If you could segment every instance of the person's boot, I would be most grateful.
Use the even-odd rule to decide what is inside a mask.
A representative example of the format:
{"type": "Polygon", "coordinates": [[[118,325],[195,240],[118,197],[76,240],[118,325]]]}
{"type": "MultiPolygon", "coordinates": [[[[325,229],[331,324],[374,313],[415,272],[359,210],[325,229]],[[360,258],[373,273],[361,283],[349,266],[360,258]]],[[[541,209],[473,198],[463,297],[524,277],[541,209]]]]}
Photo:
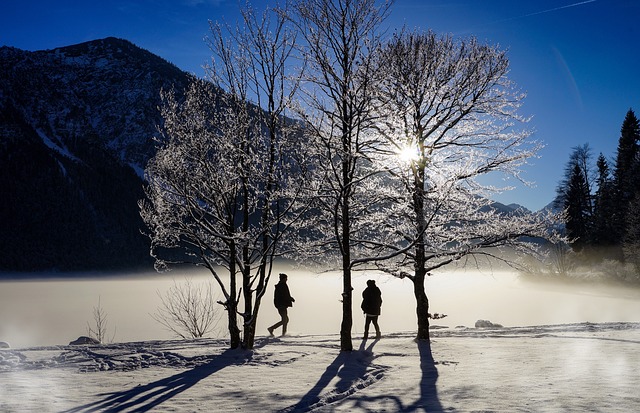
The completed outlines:
{"type": "Polygon", "coordinates": [[[380,339],[381,338],[381,334],[379,330],[376,332],[376,339],[380,339]]]}
{"type": "Polygon", "coordinates": [[[369,332],[365,331],[363,336],[363,340],[367,340],[368,338],[368,333],[369,332]]]}
{"type": "Polygon", "coordinates": [[[273,332],[273,328],[272,327],[268,327],[268,331],[270,335],[270,336],[274,336],[273,332]]]}

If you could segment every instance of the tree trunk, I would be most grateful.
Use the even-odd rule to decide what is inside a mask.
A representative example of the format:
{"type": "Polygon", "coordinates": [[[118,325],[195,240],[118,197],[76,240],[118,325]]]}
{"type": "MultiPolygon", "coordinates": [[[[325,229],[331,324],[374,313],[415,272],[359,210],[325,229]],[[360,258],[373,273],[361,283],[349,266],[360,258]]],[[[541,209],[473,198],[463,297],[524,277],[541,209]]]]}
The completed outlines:
{"type": "Polygon", "coordinates": [[[417,340],[430,340],[429,329],[429,302],[425,290],[425,271],[420,275],[416,274],[413,281],[414,283],[414,293],[416,300],[417,328],[417,340]]]}
{"type": "Polygon", "coordinates": [[[425,164],[424,145],[422,141],[419,141],[419,148],[421,155],[421,159],[417,163],[415,169],[413,195],[415,217],[417,225],[417,240],[415,248],[415,262],[413,284],[414,282],[414,293],[416,300],[416,310],[418,327],[417,340],[429,340],[429,302],[425,291],[426,265],[426,258],[425,235],[426,227],[424,190],[425,182],[425,164]]]}
{"type": "MultiPolygon", "coordinates": [[[[226,309],[228,313],[228,326],[230,342],[230,348],[233,349],[239,348],[241,343],[240,334],[240,330],[237,323],[238,305],[238,300],[236,297],[237,286],[236,275],[236,266],[232,259],[229,269],[230,282],[229,295],[226,305],[226,309]]],[[[230,256],[235,257],[236,250],[233,244],[230,247],[230,256]]]]}
{"type": "MultiPolygon", "coordinates": [[[[350,173],[351,167],[351,158],[343,158],[342,163],[343,183],[344,187],[341,195],[342,199],[342,207],[341,212],[342,224],[341,228],[342,236],[341,242],[343,275],[343,289],[342,298],[343,316],[340,333],[341,351],[353,351],[351,332],[353,322],[352,309],[352,285],[351,281],[350,230],[350,184],[352,180],[350,173]]],[[[343,145],[343,150],[348,154],[350,149],[348,135],[346,131],[342,137],[343,145]]],[[[343,126],[343,130],[347,130],[346,126],[343,126]]]]}
{"type": "Polygon", "coordinates": [[[228,325],[230,340],[230,348],[235,349],[239,348],[241,343],[240,334],[240,330],[237,325],[237,305],[234,303],[230,303],[227,305],[228,319],[228,325]]]}
{"type": "Polygon", "coordinates": [[[243,292],[245,303],[245,309],[242,315],[243,327],[243,336],[242,347],[246,349],[252,349],[255,335],[255,324],[253,321],[256,310],[253,306],[253,298],[248,279],[248,277],[246,277],[243,283],[244,292],[243,292]]]}
{"type": "Polygon", "coordinates": [[[258,285],[255,291],[255,302],[253,308],[253,312],[248,320],[245,324],[244,335],[243,348],[250,350],[254,348],[256,333],[257,320],[262,300],[266,286],[265,275],[265,265],[264,261],[260,266],[260,272],[258,285]]]}
{"type": "Polygon", "coordinates": [[[255,331],[256,329],[255,316],[251,321],[245,324],[244,329],[244,335],[243,340],[242,347],[249,350],[253,348],[255,340],[255,331]]]}
{"type": "Polygon", "coordinates": [[[244,334],[243,348],[249,350],[253,349],[255,342],[256,331],[257,319],[258,314],[260,305],[260,299],[258,298],[255,305],[254,309],[254,313],[251,318],[249,322],[245,325],[244,334]]]}
{"type": "Polygon", "coordinates": [[[352,299],[351,272],[349,267],[343,269],[343,290],[342,297],[343,317],[341,325],[340,335],[341,351],[352,351],[353,349],[351,331],[353,323],[352,308],[352,299]]]}

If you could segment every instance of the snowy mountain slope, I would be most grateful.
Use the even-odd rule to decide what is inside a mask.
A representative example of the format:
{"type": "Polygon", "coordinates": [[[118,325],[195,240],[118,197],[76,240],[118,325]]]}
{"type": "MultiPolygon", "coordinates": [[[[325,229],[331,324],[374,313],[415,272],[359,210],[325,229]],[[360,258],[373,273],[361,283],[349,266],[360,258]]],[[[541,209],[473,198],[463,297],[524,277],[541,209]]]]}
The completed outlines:
{"type": "Polygon", "coordinates": [[[76,45],[43,51],[31,52],[5,47],[0,49],[0,66],[4,75],[0,82],[3,107],[8,103],[19,109],[26,121],[37,128],[43,137],[60,146],[70,148],[77,141],[97,135],[102,143],[126,163],[142,168],[153,150],[152,137],[160,120],[157,108],[160,102],[159,91],[174,86],[179,89],[185,86],[189,76],[173,65],[125,40],[113,38],[107,38],[76,45]]]}
{"type": "Polygon", "coordinates": [[[121,39],[108,38],[57,49],[31,52],[9,47],[0,47],[0,187],[3,197],[0,216],[0,271],[73,270],[128,268],[149,264],[147,241],[140,233],[142,223],[137,212],[137,200],[143,196],[141,175],[145,164],[154,151],[153,138],[161,121],[158,109],[161,89],[176,88],[179,92],[187,84],[189,75],[157,56],[121,39]]]}

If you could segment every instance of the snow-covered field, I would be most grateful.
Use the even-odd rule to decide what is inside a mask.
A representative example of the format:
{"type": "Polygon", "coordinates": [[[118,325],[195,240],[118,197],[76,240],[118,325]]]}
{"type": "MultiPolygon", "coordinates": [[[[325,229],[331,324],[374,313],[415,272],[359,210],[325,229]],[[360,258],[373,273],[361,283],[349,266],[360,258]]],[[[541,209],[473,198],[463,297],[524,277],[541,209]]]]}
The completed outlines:
{"type": "Polygon", "coordinates": [[[306,411],[329,412],[494,412],[640,412],[640,323],[579,323],[570,324],[495,329],[453,328],[433,329],[431,344],[417,343],[410,332],[387,333],[379,341],[355,339],[356,352],[339,353],[337,335],[298,335],[269,339],[261,336],[254,351],[228,350],[222,341],[213,339],[193,341],[148,341],[95,346],[55,346],[0,350],[0,412],[238,412],[283,412],[306,411]]]}
{"type": "MultiPolygon", "coordinates": [[[[159,303],[158,295],[185,276],[200,283],[211,279],[203,273],[143,274],[94,279],[41,279],[0,282],[0,340],[9,342],[12,348],[0,350],[0,412],[168,412],[265,412],[280,411],[363,412],[440,411],[475,412],[640,412],[640,289],[600,284],[564,284],[525,281],[512,273],[465,271],[434,275],[426,282],[433,312],[449,314],[432,331],[431,347],[413,341],[416,322],[411,282],[372,273],[354,276],[354,353],[339,353],[339,340],[341,279],[338,273],[314,274],[284,267],[277,270],[289,272],[289,285],[296,302],[290,313],[289,337],[269,339],[261,335],[253,351],[229,351],[223,338],[211,338],[194,341],[177,341],[150,317],[159,303]],[[381,318],[382,340],[361,342],[363,319],[358,311],[360,294],[368,278],[376,279],[384,299],[381,318]],[[107,315],[109,344],[94,346],[68,346],[69,341],[87,333],[86,328],[98,299],[107,315]],[[473,324],[481,318],[506,326],[500,329],[476,329],[473,324]]],[[[258,334],[266,334],[266,327],[279,319],[268,296],[258,319],[258,334]]]]}

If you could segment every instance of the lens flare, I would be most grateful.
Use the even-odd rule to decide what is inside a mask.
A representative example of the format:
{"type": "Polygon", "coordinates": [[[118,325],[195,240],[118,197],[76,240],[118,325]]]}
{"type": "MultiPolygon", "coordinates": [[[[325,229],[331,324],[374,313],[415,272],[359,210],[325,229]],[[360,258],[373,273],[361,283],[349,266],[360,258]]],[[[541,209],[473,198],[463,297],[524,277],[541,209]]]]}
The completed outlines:
{"type": "Polygon", "coordinates": [[[411,146],[406,146],[404,147],[399,149],[398,154],[398,156],[402,162],[410,163],[411,162],[417,161],[419,158],[418,150],[415,147],[411,146]]]}

